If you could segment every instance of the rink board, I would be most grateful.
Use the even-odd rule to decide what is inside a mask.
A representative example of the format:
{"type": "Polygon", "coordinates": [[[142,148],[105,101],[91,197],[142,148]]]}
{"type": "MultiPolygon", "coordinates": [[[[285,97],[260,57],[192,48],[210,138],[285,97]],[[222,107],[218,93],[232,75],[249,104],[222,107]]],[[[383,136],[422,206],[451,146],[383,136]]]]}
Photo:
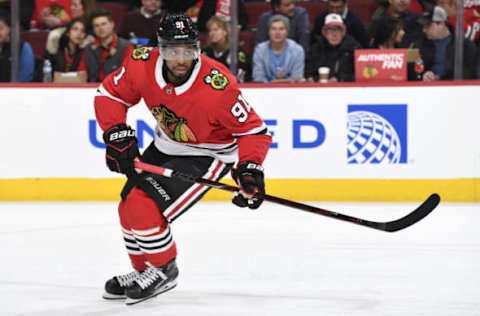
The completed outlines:
{"type": "MultiPolygon", "coordinates": [[[[439,192],[446,201],[480,201],[480,139],[480,128],[475,123],[480,111],[475,102],[477,85],[442,86],[417,87],[313,87],[286,86],[272,87],[246,86],[242,89],[244,96],[266,122],[274,140],[265,164],[268,193],[298,200],[393,201],[419,201],[431,192],[439,192]]],[[[93,86],[68,88],[21,87],[1,88],[0,122],[7,134],[3,142],[4,148],[10,149],[0,157],[0,200],[117,200],[123,180],[105,168],[102,132],[96,123],[92,104],[95,91],[93,86]]],[[[128,121],[139,132],[139,143],[142,150],[151,142],[154,119],[144,105],[140,104],[130,109],[128,121]]],[[[230,194],[213,190],[207,194],[207,200],[227,200],[230,194]]]]}

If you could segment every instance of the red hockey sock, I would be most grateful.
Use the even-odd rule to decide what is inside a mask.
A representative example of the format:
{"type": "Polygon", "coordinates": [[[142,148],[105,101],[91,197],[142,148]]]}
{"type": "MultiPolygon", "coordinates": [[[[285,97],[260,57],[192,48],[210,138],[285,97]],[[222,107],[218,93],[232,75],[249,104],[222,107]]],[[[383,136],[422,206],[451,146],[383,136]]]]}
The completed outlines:
{"type": "Polygon", "coordinates": [[[161,266],[167,263],[171,260],[175,258],[177,254],[176,245],[171,234],[170,225],[157,206],[155,202],[151,199],[149,195],[139,188],[134,188],[127,197],[126,204],[126,209],[125,216],[126,222],[131,231],[136,242],[145,259],[155,266],[161,266]]]}
{"type": "Polygon", "coordinates": [[[127,209],[125,201],[121,201],[118,208],[119,215],[122,228],[123,237],[125,244],[126,249],[131,261],[133,268],[138,271],[144,271],[147,267],[145,263],[147,259],[145,257],[139,246],[136,241],[132,231],[126,220],[127,214],[127,209]]]}

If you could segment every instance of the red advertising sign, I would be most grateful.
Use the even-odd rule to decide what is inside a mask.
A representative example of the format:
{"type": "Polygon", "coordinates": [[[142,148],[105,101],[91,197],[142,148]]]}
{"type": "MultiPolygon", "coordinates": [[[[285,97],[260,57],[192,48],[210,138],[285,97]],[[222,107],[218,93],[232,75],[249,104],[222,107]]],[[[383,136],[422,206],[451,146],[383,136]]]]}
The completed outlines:
{"type": "Polygon", "coordinates": [[[406,49],[357,49],[355,52],[355,82],[378,81],[407,81],[407,66],[406,49]]]}

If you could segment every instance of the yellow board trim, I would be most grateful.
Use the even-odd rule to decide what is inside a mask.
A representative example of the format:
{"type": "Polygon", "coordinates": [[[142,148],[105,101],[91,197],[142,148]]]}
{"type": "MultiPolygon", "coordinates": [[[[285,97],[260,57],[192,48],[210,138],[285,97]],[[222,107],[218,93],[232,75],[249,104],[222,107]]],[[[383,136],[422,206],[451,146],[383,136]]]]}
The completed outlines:
{"type": "MultiPolygon", "coordinates": [[[[269,194],[297,201],[394,201],[411,202],[424,200],[429,194],[436,192],[441,196],[443,201],[454,202],[480,202],[480,178],[461,178],[457,179],[406,179],[396,180],[376,179],[267,179],[266,186],[269,194]]],[[[120,199],[120,192],[125,180],[118,178],[104,179],[82,178],[24,178],[20,179],[0,179],[0,201],[116,201],[120,199]]],[[[207,193],[203,200],[208,201],[230,201],[231,193],[213,189],[207,193]]],[[[226,179],[224,183],[233,184],[232,179],[226,179]]]]}

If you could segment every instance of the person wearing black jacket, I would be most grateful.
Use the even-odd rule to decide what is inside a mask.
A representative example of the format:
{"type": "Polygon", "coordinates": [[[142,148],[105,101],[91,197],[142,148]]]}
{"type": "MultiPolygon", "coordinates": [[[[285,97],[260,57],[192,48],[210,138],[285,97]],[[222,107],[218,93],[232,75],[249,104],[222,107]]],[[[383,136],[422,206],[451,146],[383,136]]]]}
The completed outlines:
{"type": "MultiPolygon", "coordinates": [[[[414,47],[418,48],[423,59],[425,71],[422,76],[423,81],[446,80],[451,80],[454,78],[455,48],[455,33],[454,28],[447,23],[447,15],[444,9],[436,5],[432,10],[425,13],[423,17],[418,20],[419,24],[423,25],[424,39],[416,42],[414,47]]],[[[476,48],[473,42],[464,38],[463,71],[463,79],[475,79],[476,57],[476,48]]]]}
{"type": "MultiPolygon", "coordinates": [[[[408,11],[408,7],[410,3],[410,0],[389,0],[392,10],[390,15],[395,18],[399,19],[402,23],[405,34],[399,47],[403,48],[407,48],[411,47],[413,43],[417,41],[423,37],[422,30],[421,26],[416,22],[421,16],[412,12],[408,11]]],[[[377,17],[373,19],[371,29],[370,27],[371,34],[377,33],[377,28],[380,27],[381,19],[377,17]]]]}
{"type": "MultiPolygon", "coordinates": [[[[222,63],[229,68],[232,60],[232,54],[230,54],[230,44],[231,38],[230,29],[230,25],[223,16],[212,16],[207,23],[208,34],[207,45],[202,51],[203,54],[222,63]]],[[[241,47],[239,47],[237,53],[237,69],[236,78],[240,83],[251,81],[251,76],[252,68],[251,59],[241,47]]]]}
{"type": "Polygon", "coordinates": [[[315,18],[314,25],[311,34],[311,44],[313,45],[314,41],[321,35],[324,22],[326,16],[331,13],[335,13],[341,15],[347,30],[347,34],[351,35],[361,46],[365,48],[369,46],[369,37],[367,33],[364,25],[360,17],[355,14],[348,9],[347,5],[346,0],[328,0],[328,10],[321,13],[315,18]]]}
{"type": "MultiPolygon", "coordinates": [[[[19,23],[22,31],[28,31],[30,28],[30,20],[34,10],[35,6],[35,0],[21,0],[21,7],[19,4],[20,10],[20,19],[19,23]]],[[[11,12],[11,1],[9,0],[4,1],[0,1],[0,15],[9,17],[11,12]]]]}
{"type": "MultiPolygon", "coordinates": [[[[208,31],[206,25],[209,19],[216,14],[218,3],[222,0],[203,0],[203,5],[201,0],[184,0],[180,1],[176,0],[163,0],[162,3],[163,9],[168,13],[184,13],[190,16],[195,21],[200,32],[208,31]],[[193,16],[191,15],[198,15],[199,16],[193,16]]],[[[244,30],[248,23],[248,17],[244,2],[243,0],[238,0],[238,25],[240,25],[242,30],[244,30]]]]}
{"type": "Polygon", "coordinates": [[[86,33],[87,27],[87,22],[81,18],[75,18],[66,25],[66,31],[61,35],[59,43],[59,48],[55,54],[46,53],[44,58],[50,60],[53,70],[57,72],[63,72],[86,71],[86,67],[84,49],[80,46],[88,34],[86,33]]]}
{"type": "Polygon", "coordinates": [[[307,56],[305,71],[305,79],[318,81],[319,77],[318,72],[318,67],[327,67],[330,69],[329,76],[329,82],[350,82],[354,81],[354,50],[362,47],[352,36],[346,34],[346,29],[340,15],[336,14],[328,14],[325,19],[325,24],[322,30],[323,36],[319,37],[315,44],[311,48],[307,56]]]}

